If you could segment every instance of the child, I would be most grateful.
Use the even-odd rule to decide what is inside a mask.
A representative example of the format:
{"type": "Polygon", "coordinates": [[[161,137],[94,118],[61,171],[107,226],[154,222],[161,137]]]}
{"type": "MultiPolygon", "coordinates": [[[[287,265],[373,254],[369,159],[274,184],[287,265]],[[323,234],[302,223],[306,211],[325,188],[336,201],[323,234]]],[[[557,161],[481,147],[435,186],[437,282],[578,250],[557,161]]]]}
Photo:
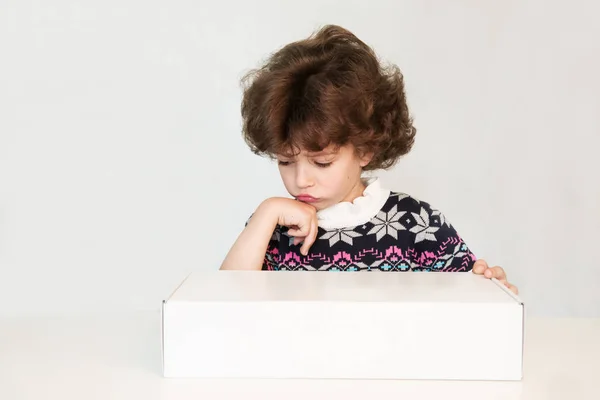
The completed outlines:
{"type": "Polygon", "coordinates": [[[384,68],[379,63],[372,49],[347,30],[337,26],[327,26],[307,39],[289,44],[271,56],[265,65],[247,76],[242,108],[244,138],[253,152],[277,159],[282,180],[292,198],[269,198],[260,204],[224,260],[220,269],[350,271],[470,271],[499,279],[516,293],[517,289],[508,283],[501,267],[488,268],[487,263],[476,258],[443,214],[429,204],[403,193],[389,191],[376,179],[363,179],[362,172],[388,168],[410,151],[416,134],[405,98],[403,78],[397,67],[384,68]]]}

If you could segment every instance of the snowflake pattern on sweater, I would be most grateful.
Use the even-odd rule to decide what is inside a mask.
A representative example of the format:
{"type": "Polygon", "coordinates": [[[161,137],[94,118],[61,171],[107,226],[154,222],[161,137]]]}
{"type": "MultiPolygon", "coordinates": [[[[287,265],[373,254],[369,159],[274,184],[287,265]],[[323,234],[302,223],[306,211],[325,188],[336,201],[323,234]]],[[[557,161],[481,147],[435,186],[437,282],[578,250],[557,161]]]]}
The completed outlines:
{"type": "Polygon", "coordinates": [[[366,223],[350,227],[335,229],[326,229],[319,227],[317,239],[305,257],[300,252],[301,244],[295,246],[285,227],[277,226],[269,243],[263,264],[262,270],[352,271],[439,271],[454,272],[471,270],[476,258],[450,223],[440,211],[433,208],[427,203],[405,194],[392,192],[379,212],[366,223]]]}

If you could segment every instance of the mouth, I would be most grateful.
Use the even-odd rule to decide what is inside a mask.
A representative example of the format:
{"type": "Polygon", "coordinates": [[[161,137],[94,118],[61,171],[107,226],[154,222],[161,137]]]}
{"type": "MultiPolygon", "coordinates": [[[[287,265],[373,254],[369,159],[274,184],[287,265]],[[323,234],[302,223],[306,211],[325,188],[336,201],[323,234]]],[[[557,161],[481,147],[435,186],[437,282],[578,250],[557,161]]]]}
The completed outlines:
{"type": "Polygon", "coordinates": [[[309,195],[298,195],[297,197],[296,195],[296,200],[307,203],[314,203],[318,201],[319,201],[319,199],[311,196],[309,195]]]}

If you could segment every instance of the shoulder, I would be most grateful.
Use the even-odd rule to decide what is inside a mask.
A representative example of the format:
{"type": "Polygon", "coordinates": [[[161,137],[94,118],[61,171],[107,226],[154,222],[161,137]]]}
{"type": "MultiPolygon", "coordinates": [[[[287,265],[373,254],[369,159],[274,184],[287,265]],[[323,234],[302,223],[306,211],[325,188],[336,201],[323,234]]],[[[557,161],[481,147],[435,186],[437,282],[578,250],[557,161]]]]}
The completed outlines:
{"type": "Polygon", "coordinates": [[[390,225],[390,221],[398,222],[394,226],[410,233],[413,248],[416,252],[417,264],[426,269],[434,265],[436,270],[453,271],[470,271],[476,258],[442,211],[427,202],[405,193],[392,192],[384,208],[378,217],[380,223],[386,223],[390,225]]]}
{"type": "Polygon", "coordinates": [[[435,208],[428,202],[411,195],[401,192],[397,192],[391,191],[387,202],[384,207],[391,208],[395,206],[399,211],[414,212],[419,213],[423,212],[439,214],[439,210],[435,208]]]}
{"type": "Polygon", "coordinates": [[[387,203],[383,207],[389,209],[395,208],[399,211],[408,212],[418,212],[423,205],[421,201],[415,197],[405,193],[392,191],[389,196],[387,203]]]}
{"type": "Polygon", "coordinates": [[[389,198],[382,211],[387,213],[392,212],[400,213],[413,220],[412,222],[418,227],[435,227],[439,228],[446,227],[451,227],[451,223],[444,214],[440,210],[433,206],[428,202],[408,194],[401,192],[391,192],[389,198]]]}

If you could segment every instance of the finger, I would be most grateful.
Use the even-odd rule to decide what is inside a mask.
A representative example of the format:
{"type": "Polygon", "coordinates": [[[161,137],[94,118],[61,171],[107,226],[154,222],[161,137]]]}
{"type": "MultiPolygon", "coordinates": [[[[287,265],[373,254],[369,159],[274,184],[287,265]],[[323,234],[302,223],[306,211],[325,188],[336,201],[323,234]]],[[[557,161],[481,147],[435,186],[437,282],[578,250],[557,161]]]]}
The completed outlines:
{"type": "Polygon", "coordinates": [[[298,229],[288,229],[287,234],[292,237],[296,237],[300,235],[300,230],[298,229]]]}
{"type": "Polygon", "coordinates": [[[509,290],[510,290],[516,295],[520,294],[519,293],[518,288],[515,286],[511,284],[508,284],[508,286],[509,290]]]}
{"type": "Polygon", "coordinates": [[[496,268],[501,268],[500,267],[496,267],[492,268],[487,268],[483,274],[486,278],[490,279],[494,278],[499,279],[503,279],[506,277],[502,274],[500,274],[496,268]]]}
{"type": "MultiPolygon", "coordinates": [[[[300,250],[301,254],[306,255],[307,255],[311,244],[309,241],[309,236],[307,235],[308,236],[303,239],[303,243],[302,246],[300,250]]],[[[309,230],[309,234],[310,236],[310,232],[309,230]]],[[[312,227],[311,230],[312,232],[312,227]]]]}
{"type": "Polygon", "coordinates": [[[505,280],[506,282],[506,276],[505,272],[502,267],[496,266],[492,268],[489,269],[492,271],[493,275],[493,277],[499,280],[505,280]]]}
{"type": "Polygon", "coordinates": [[[303,242],[304,238],[302,237],[294,237],[293,244],[295,246],[299,245],[298,244],[303,242]]]}
{"type": "Polygon", "coordinates": [[[308,251],[312,245],[315,241],[318,233],[318,224],[316,218],[312,218],[310,224],[311,228],[309,232],[304,241],[303,250],[304,248],[305,254],[305,255],[308,254],[308,251]]]}
{"type": "Polygon", "coordinates": [[[303,238],[305,238],[308,234],[310,230],[310,224],[308,223],[299,222],[299,223],[293,226],[290,226],[287,232],[288,236],[303,238]]]}
{"type": "Polygon", "coordinates": [[[307,255],[310,247],[312,243],[311,242],[312,232],[314,228],[313,227],[313,226],[312,219],[307,226],[308,226],[309,229],[304,239],[303,245],[300,250],[303,255],[307,255]]]}
{"type": "Polygon", "coordinates": [[[481,258],[474,263],[473,270],[473,272],[480,275],[484,273],[488,268],[487,262],[481,258]]]}

